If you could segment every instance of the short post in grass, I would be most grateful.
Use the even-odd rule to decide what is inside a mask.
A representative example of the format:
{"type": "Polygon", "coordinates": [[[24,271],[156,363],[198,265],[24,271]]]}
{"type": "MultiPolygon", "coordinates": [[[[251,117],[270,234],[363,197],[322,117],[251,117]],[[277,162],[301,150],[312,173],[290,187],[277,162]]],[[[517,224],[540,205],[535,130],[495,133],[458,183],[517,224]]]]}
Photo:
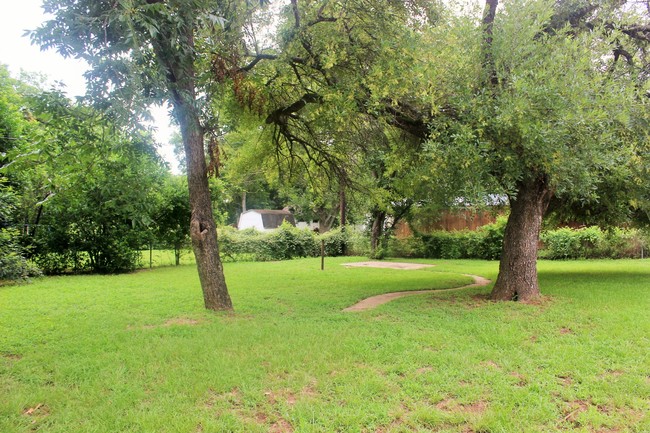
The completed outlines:
{"type": "Polygon", "coordinates": [[[324,270],[324,266],[325,250],[325,244],[324,240],[321,240],[321,270],[324,270]]]}

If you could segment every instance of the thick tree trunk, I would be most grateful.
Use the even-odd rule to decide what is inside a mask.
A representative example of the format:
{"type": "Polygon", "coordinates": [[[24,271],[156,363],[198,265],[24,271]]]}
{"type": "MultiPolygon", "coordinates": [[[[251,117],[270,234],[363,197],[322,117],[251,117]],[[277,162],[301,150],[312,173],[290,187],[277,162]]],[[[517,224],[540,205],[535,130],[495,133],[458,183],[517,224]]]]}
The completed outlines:
{"type": "Polygon", "coordinates": [[[191,210],[190,235],[204,297],[205,308],[213,310],[232,310],[232,303],[228,292],[218,247],[216,226],[213,214],[203,142],[204,137],[202,128],[195,113],[179,99],[175,101],[175,113],[180,125],[186,155],[188,184],[191,210]]]}
{"type": "Polygon", "coordinates": [[[543,218],[547,208],[551,195],[549,188],[544,178],[538,178],[521,182],[516,197],[510,200],[510,214],[505,230],[503,248],[497,280],[491,294],[491,298],[495,300],[515,300],[527,302],[533,301],[540,297],[536,264],[539,235],[543,218]]]}

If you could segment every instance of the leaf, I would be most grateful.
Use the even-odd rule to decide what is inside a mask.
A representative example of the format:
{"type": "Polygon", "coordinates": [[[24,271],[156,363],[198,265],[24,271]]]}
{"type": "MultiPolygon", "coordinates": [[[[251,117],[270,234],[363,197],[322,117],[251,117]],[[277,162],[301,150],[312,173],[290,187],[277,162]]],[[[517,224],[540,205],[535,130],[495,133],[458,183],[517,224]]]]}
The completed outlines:
{"type": "Polygon", "coordinates": [[[213,14],[208,14],[208,19],[212,22],[213,26],[218,24],[223,30],[225,28],[225,24],[229,21],[222,16],[218,16],[213,14]]]}

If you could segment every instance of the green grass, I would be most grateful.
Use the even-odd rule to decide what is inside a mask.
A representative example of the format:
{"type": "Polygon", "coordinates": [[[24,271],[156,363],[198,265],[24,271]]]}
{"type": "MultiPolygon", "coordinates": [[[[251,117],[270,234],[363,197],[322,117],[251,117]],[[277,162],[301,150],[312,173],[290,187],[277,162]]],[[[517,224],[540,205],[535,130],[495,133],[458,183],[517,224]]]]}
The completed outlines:
{"type": "Polygon", "coordinates": [[[454,287],[470,282],[461,272],[496,278],[497,263],[477,261],[435,261],[438,267],[415,271],[344,268],[339,264],[354,258],[327,259],[325,271],[320,272],[318,259],[263,263],[227,263],[226,273],[236,312],[231,314],[205,312],[194,267],[165,267],[119,276],[80,276],[45,278],[28,285],[0,287],[0,433],[29,432],[292,432],[574,432],[589,433],[650,432],[650,260],[540,262],[541,289],[549,298],[539,306],[488,302],[476,295],[490,292],[490,287],[402,298],[365,313],[343,313],[339,310],[366,296],[397,290],[454,287]]]}

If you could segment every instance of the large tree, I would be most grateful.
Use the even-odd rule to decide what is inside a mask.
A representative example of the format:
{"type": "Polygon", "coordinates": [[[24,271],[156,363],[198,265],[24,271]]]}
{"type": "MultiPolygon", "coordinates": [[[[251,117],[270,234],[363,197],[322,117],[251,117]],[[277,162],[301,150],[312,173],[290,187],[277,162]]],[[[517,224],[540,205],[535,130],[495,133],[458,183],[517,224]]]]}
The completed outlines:
{"type": "MultiPolygon", "coordinates": [[[[258,55],[252,63],[277,59],[265,77],[263,68],[252,72],[261,77],[266,88],[274,89],[266,122],[274,126],[278,143],[293,157],[299,148],[323,164],[343,168],[360,146],[337,148],[338,142],[319,139],[324,134],[357,128],[370,118],[408,133],[416,142],[415,150],[428,157],[430,165],[414,167],[432,191],[446,192],[450,199],[478,202],[489,194],[506,194],[511,205],[499,275],[491,297],[503,300],[534,300],[540,296],[536,268],[538,234],[550,201],[585,205],[604,201],[605,191],[629,192],[636,178],[634,166],[648,139],[642,132],[647,100],[644,80],[648,74],[646,48],[650,28],[646,19],[624,2],[546,1],[519,1],[498,8],[498,0],[488,0],[483,15],[462,15],[452,9],[422,7],[418,2],[382,2],[381,9],[366,1],[308,3],[292,0],[279,42],[282,52],[258,55]]],[[[629,201],[626,193],[607,195],[629,201]]],[[[382,156],[381,147],[374,148],[372,154],[382,156]]],[[[401,151],[409,149],[403,141],[401,151]]]]}
{"type": "Polygon", "coordinates": [[[537,249],[542,221],[552,199],[573,205],[598,201],[605,190],[615,185],[622,191],[634,184],[634,165],[638,160],[639,150],[647,144],[638,132],[646,101],[638,72],[629,63],[618,61],[623,34],[614,27],[623,26],[615,9],[595,3],[585,10],[582,3],[517,2],[506,4],[497,10],[498,0],[487,0],[481,29],[454,36],[456,43],[448,36],[432,31],[431,38],[444,38],[457,49],[470,47],[463,60],[474,67],[468,73],[450,78],[453,88],[467,89],[461,99],[452,94],[443,96],[450,113],[433,117],[430,140],[433,161],[446,175],[465,180],[465,192],[468,182],[481,185],[478,191],[489,192],[489,187],[508,196],[510,207],[498,277],[491,295],[493,299],[532,301],[540,296],[536,267],[537,249]]]}
{"type": "Polygon", "coordinates": [[[186,159],[191,211],[190,233],[206,308],[216,310],[231,310],[232,304],[227,288],[219,253],[216,228],[208,183],[208,166],[204,144],[206,133],[216,130],[215,119],[208,100],[215,91],[204,73],[219,52],[237,52],[241,38],[241,19],[249,15],[250,3],[242,1],[174,0],[123,0],[114,2],[87,0],[45,0],[44,10],[54,17],[32,34],[32,38],[44,48],[55,48],[65,56],[74,56],[86,60],[92,68],[87,74],[89,94],[105,105],[118,117],[137,117],[151,103],[169,103],[180,127],[186,159]]]}

